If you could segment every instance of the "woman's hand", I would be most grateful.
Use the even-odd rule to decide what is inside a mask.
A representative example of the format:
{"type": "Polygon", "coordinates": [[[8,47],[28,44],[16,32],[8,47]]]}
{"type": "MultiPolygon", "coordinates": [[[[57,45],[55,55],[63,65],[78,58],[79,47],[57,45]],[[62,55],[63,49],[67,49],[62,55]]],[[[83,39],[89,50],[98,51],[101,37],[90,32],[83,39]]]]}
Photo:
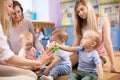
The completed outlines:
{"type": "Polygon", "coordinates": [[[51,41],[53,42],[48,43],[47,48],[51,49],[56,46],[58,45],[55,41],[51,41]]]}
{"type": "Polygon", "coordinates": [[[111,66],[110,68],[110,72],[113,73],[117,73],[117,72],[114,66],[111,66]]]}
{"type": "Polygon", "coordinates": [[[49,59],[53,57],[53,52],[48,48],[43,52],[42,53],[40,56],[37,60],[39,60],[40,64],[40,66],[47,63],[49,59]]]}

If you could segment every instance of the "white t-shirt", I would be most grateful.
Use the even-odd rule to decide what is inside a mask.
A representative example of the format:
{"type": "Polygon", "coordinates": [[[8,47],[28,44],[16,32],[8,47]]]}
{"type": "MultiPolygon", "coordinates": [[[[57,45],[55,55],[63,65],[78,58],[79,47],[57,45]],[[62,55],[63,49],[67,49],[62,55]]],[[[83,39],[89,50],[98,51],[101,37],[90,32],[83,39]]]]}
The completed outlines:
{"type": "Polygon", "coordinates": [[[1,22],[0,25],[0,61],[3,60],[1,61],[6,60],[7,60],[11,58],[14,54],[10,49],[8,43],[7,44],[7,39],[4,34],[3,32],[1,22]]]}

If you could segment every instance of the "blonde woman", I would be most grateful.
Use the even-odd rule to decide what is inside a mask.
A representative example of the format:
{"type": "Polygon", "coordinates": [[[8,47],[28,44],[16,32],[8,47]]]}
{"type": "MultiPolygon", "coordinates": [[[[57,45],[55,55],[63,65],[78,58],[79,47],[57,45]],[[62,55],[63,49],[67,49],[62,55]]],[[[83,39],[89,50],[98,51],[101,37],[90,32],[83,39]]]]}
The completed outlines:
{"type": "MultiPolygon", "coordinates": [[[[73,45],[73,46],[77,46],[81,44],[80,43],[82,37],[84,33],[85,32],[90,29],[92,29],[101,33],[102,37],[102,40],[100,44],[96,50],[98,51],[100,57],[103,62],[103,64],[105,63],[105,59],[104,57],[105,53],[107,53],[110,60],[111,66],[110,68],[111,72],[116,72],[115,67],[114,57],[113,48],[111,41],[110,34],[110,24],[107,18],[105,17],[96,17],[95,11],[94,10],[90,2],[88,1],[90,0],[77,0],[75,4],[74,10],[75,22],[75,28],[74,33],[75,31],[75,39],[73,45]]],[[[76,62],[77,62],[77,58],[74,57],[77,57],[77,55],[71,55],[71,59],[73,66],[76,62]],[[75,58],[76,60],[76,61],[75,63],[75,58]]]]}
{"type": "MultiPolygon", "coordinates": [[[[48,51],[44,52],[41,56],[42,57],[38,59],[40,60],[30,60],[19,57],[13,53],[10,49],[8,44],[7,41],[9,38],[9,26],[11,15],[13,12],[13,4],[12,0],[0,0],[0,80],[37,80],[37,77],[36,76],[32,71],[28,70],[21,69],[16,67],[12,67],[12,65],[21,66],[40,66],[46,62],[50,57],[47,57],[50,55],[47,55],[48,51]]],[[[50,56],[52,56],[51,54],[50,56]]]]}

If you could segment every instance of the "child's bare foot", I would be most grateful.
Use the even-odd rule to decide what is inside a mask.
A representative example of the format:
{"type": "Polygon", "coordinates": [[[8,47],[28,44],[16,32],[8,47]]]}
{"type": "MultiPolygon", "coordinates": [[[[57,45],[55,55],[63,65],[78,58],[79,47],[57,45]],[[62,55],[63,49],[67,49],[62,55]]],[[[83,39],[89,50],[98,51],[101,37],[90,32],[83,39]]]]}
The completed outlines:
{"type": "Polygon", "coordinates": [[[51,76],[47,76],[43,75],[43,76],[39,78],[42,80],[53,80],[53,77],[51,76]]]}

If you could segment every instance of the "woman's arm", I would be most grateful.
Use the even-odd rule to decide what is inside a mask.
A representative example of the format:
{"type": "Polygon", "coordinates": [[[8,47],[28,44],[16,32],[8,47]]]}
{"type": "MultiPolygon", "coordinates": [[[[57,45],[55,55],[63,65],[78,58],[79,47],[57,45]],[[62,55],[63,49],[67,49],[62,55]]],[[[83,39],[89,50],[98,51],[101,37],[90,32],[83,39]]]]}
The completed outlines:
{"type": "Polygon", "coordinates": [[[101,63],[100,63],[96,65],[98,70],[98,80],[103,80],[103,69],[101,63]]]}
{"type": "Polygon", "coordinates": [[[47,50],[43,53],[42,53],[40,57],[36,60],[31,60],[20,57],[16,55],[14,55],[10,58],[7,60],[4,61],[8,64],[12,64],[20,66],[40,66],[46,63],[53,55],[52,53],[51,55],[52,52],[49,53],[49,50],[47,50]]]}
{"type": "Polygon", "coordinates": [[[107,18],[103,18],[106,20],[104,25],[103,26],[103,35],[104,45],[106,50],[111,63],[111,71],[115,71],[115,64],[114,57],[113,46],[111,41],[110,32],[111,28],[110,30],[110,23],[108,19],[107,18]]]}
{"type": "MultiPolygon", "coordinates": [[[[75,33],[74,35],[74,41],[72,46],[75,47],[80,45],[80,39],[81,41],[80,37],[78,37],[75,33]]],[[[74,54],[74,55],[78,55],[76,54],[75,54],[72,52],[69,54],[70,56],[74,54]]]]}
{"type": "Polygon", "coordinates": [[[45,50],[47,51],[44,51],[44,53],[42,53],[40,57],[36,60],[31,60],[20,57],[16,55],[14,55],[9,59],[4,61],[8,64],[12,64],[20,66],[40,66],[46,63],[47,61],[48,63],[48,61],[52,56],[53,58],[53,54],[51,54],[52,52],[49,53],[49,50],[45,50]]]}
{"type": "MultiPolygon", "coordinates": [[[[72,65],[73,66],[77,64],[78,60],[78,55],[76,54],[73,53],[75,52],[70,52],[70,54],[69,54],[72,65]]],[[[75,34],[74,41],[74,42],[72,46],[74,46],[75,47],[80,45],[80,39],[81,41],[80,37],[78,37],[75,33],[74,36],[75,34]]]]}
{"type": "Polygon", "coordinates": [[[78,37],[76,33],[75,35],[74,40],[74,42],[72,46],[76,46],[75,47],[80,45],[80,42],[81,40],[79,36],[78,37]]]}
{"type": "Polygon", "coordinates": [[[42,45],[38,39],[37,40],[36,35],[34,31],[34,27],[32,23],[32,22],[29,21],[28,23],[30,30],[31,34],[32,33],[34,37],[34,45],[36,48],[42,52],[44,51],[44,49],[42,45]]]}
{"type": "Polygon", "coordinates": [[[31,60],[20,57],[16,55],[13,55],[11,58],[5,61],[7,64],[12,64],[20,66],[37,66],[35,65],[39,66],[37,65],[42,65],[40,61],[35,60],[31,60]]]}

